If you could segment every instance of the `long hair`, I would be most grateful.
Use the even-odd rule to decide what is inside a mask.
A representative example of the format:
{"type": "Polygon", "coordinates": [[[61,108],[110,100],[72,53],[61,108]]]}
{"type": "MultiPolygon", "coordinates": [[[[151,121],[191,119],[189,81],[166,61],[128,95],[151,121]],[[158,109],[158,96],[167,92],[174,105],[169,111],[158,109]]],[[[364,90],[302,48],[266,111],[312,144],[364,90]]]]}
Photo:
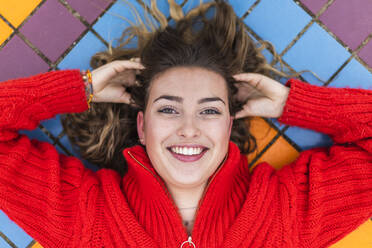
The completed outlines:
{"type": "MultiPolygon", "coordinates": [[[[139,144],[136,123],[136,118],[138,111],[144,111],[147,103],[149,85],[154,77],[170,68],[180,66],[193,66],[205,68],[214,71],[224,77],[227,83],[229,103],[229,109],[232,116],[242,108],[244,102],[233,96],[237,93],[236,81],[231,76],[243,72],[251,72],[260,73],[272,77],[284,75],[272,66],[276,61],[269,64],[260,52],[265,48],[275,51],[267,42],[258,47],[247,33],[243,23],[236,15],[230,5],[223,1],[218,1],[202,4],[184,15],[180,6],[172,0],[168,0],[170,4],[170,14],[173,20],[168,22],[164,15],[154,6],[149,10],[151,15],[158,21],[160,26],[155,28],[153,22],[147,27],[143,21],[140,25],[127,28],[120,39],[120,45],[105,52],[98,53],[91,58],[91,66],[95,68],[115,60],[124,60],[139,56],[145,68],[137,77],[139,85],[127,88],[136,107],[120,103],[92,103],[90,110],[82,113],[65,114],[62,118],[62,124],[71,143],[79,148],[82,157],[92,163],[96,164],[101,168],[110,168],[118,172],[121,176],[125,174],[127,166],[122,154],[124,148],[139,144]],[[135,40],[137,44],[135,48],[124,47],[135,40]]],[[[249,131],[250,118],[234,120],[230,139],[239,146],[242,153],[249,153],[256,150],[256,141],[249,131]]],[[[277,61],[279,56],[274,56],[277,61]]]]}

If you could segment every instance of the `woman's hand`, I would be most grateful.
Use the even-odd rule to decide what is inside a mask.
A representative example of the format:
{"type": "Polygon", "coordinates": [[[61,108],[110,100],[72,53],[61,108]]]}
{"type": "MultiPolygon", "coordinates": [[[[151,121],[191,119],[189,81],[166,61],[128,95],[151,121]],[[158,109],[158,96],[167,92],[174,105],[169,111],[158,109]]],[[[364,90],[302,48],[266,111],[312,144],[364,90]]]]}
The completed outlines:
{"type": "Polygon", "coordinates": [[[126,87],[136,85],[136,73],[140,70],[145,68],[139,63],[139,59],[133,59],[135,60],[116,61],[106,64],[92,71],[93,97],[92,102],[106,102],[123,103],[130,104],[130,94],[126,91],[126,87]]]}
{"type": "Polygon", "coordinates": [[[242,101],[246,101],[246,103],[243,107],[243,109],[236,114],[235,118],[241,118],[251,116],[256,116],[277,118],[281,116],[289,93],[290,88],[289,88],[274,80],[270,78],[260,74],[252,73],[243,73],[232,76],[239,82],[237,86],[239,90],[236,97],[242,101]]]}

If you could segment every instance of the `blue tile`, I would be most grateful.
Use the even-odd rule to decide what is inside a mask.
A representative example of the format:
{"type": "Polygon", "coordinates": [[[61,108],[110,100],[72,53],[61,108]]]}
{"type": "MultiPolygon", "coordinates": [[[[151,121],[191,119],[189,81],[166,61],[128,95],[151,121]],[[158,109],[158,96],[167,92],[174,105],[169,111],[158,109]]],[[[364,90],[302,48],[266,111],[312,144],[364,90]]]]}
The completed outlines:
{"type": "Polygon", "coordinates": [[[92,32],[88,32],[76,45],[58,65],[59,69],[91,69],[90,64],[90,60],[93,55],[99,52],[107,50],[107,48],[92,32]]]}
{"type": "Polygon", "coordinates": [[[53,143],[53,141],[42,131],[38,128],[37,129],[31,130],[20,130],[19,133],[27,135],[30,139],[36,139],[40,141],[51,143],[53,143]]]}
{"type": "MultiPolygon", "coordinates": [[[[183,5],[183,10],[186,15],[190,10],[191,10],[196,7],[200,5],[200,0],[188,0],[184,6],[183,5]]],[[[203,3],[205,3],[213,1],[214,0],[203,0],[203,3]]]]}
{"type": "Polygon", "coordinates": [[[55,118],[42,121],[41,123],[48,131],[52,133],[52,135],[56,137],[62,132],[63,128],[60,122],[60,115],[56,115],[56,117],[55,118]]]}
{"type": "Polygon", "coordinates": [[[233,8],[238,17],[242,17],[249,9],[255,2],[257,0],[228,0],[228,1],[233,8]]]}
{"type": "MultiPolygon", "coordinates": [[[[139,22],[137,22],[135,13],[132,8],[133,6],[141,18],[141,20],[145,20],[145,16],[143,7],[136,1],[131,1],[131,5],[130,5],[124,1],[118,1],[112,5],[110,9],[101,17],[93,27],[94,30],[98,33],[109,43],[111,43],[113,47],[117,47],[118,43],[117,39],[121,37],[122,33],[126,28],[131,26],[131,24],[128,20],[135,24],[139,22]]],[[[152,20],[155,22],[153,18],[149,18],[152,20]]],[[[134,42],[132,46],[136,45],[134,42]]]]}
{"type": "Polygon", "coordinates": [[[311,17],[292,0],[284,0],[280,1],[274,0],[262,0],[244,20],[247,25],[264,40],[268,40],[275,46],[278,53],[281,53],[285,48],[310,21],[311,17]]]}
{"type": "MultiPolygon", "coordinates": [[[[170,15],[169,10],[169,4],[167,0],[157,0],[157,6],[160,11],[167,17],[171,16],[170,15]]],[[[142,0],[145,4],[146,5],[150,7],[151,5],[151,0],[142,0]]],[[[179,4],[182,4],[183,0],[176,0],[175,2],[179,4]]]]}
{"type": "Polygon", "coordinates": [[[0,237],[0,247],[3,248],[12,248],[4,239],[0,237]]]}
{"type": "Polygon", "coordinates": [[[326,134],[319,133],[309,129],[306,129],[294,126],[291,126],[286,130],[285,135],[286,135],[293,141],[303,150],[307,150],[312,148],[321,147],[328,147],[332,145],[333,143],[329,136],[325,135],[326,134]]]}
{"type": "Polygon", "coordinates": [[[18,247],[27,247],[27,246],[33,239],[16,224],[3,212],[0,209],[0,229],[4,234],[7,237],[18,247]]]}
{"type": "Polygon", "coordinates": [[[370,72],[361,64],[355,59],[352,59],[343,69],[333,80],[329,85],[329,86],[343,88],[343,87],[348,88],[346,87],[355,88],[359,88],[372,90],[372,73],[370,72]]]}
{"type": "MultiPolygon", "coordinates": [[[[295,44],[282,58],[293,68],[297,71],[306,70],[310,70],[318,75],[321,79],[325,81],[329,79],[349,57],[350,53],[343,47],[330,35],[322,28],[318,24],[314,23],[295,44]]],[[[309,83],[317,85],[323,85],[323,83],[318,80],[310,73],[306,73],[302,75],[309,83]]]]}
{"type": "Polygon", "coordinates": [[[268,118],[268,120],[272,123],[280,130],[281,130],[287,125],[279,123],[276,118],[268,118]]]}

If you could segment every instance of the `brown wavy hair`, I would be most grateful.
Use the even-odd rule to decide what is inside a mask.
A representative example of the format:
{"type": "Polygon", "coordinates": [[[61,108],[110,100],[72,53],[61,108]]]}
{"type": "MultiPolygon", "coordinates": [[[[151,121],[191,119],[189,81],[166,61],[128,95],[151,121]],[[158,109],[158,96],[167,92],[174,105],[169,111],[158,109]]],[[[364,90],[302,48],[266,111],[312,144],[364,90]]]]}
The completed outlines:
{"type": "MultiPolygon", "coordinates": [[[[251,72],[260,73],[271,77],[287,75],[275,69],[272,65],[280,61],[273,48],[270,44],[265,42],[258,47],[247,33],[243,23],[236,15],[230,5],[223,1],[218,1],[202,4],[185,15],[179,5],[173,0],[168,0],[170,5],[170,14],[173,21],[168,22],[164,15],[153,5],[148,11],[159,22],[157,28],[154,22],[145,23],[140,20],[140,25],[133,25],[124,31],[118,47],[114,48],[110,47],[106,52],[98,53],[91,58],[91,66],[95,68],[115,60],[125,60],[138,56],[146,69],[137,75],[138,85],[127,88],[136,107],[119,103],[92,103],[90,110],[82,113],[65,114],[62,118],[62,125],[71,143],[78,148],[82,157],[88,161],[97,165],[101,168],[111,168],[123,176],[128,168],[122,154],[124,148],[139,144],[136,126],[136,116],[139,111],[144,111],[147,101],[149,84],[154,77],[170,68],[181,66],[193,66],[205,68],[218,73],[224,77],[228,85],[229,107],[232,116],[241,109],[246,99],[242,100],[235,97],[237,91],[236,82],[231,75],[243,72],[251,72]],[[269,64],[261,53],[266,47],[274,53],[274,60],[269,64]],[[126,48],[127,45],[133,42],[136,37],[136,48],[126,48]]],[[[230,139],[238,145],[242,153],[249,153],[256,150],[256,141],[249,131],[250,118],[234,120],[230,139]]]]}

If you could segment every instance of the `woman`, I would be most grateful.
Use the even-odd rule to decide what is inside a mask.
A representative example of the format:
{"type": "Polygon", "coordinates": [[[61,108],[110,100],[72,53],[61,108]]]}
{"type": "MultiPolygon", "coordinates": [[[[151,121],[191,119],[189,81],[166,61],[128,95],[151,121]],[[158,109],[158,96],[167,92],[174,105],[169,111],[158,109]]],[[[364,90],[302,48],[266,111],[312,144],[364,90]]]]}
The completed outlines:
{"type": "Polygon", "coordinates": [[[52,72],[25,79],[0,83],[0,208],[13,220],[45,247],[326,247],[345,236],[372,215],[372,92],[367,90],[326,88],[314,86],[292,79],[285,86],[266,76],[275,71],[265,61],[246,34],[241,23],[235,16],[230,6],[222,1],[201,6],[184,17],[173,7],[176,25],[163,25],[158,32],[147,33],[134,28],[130,31],[138,36],[139,47],[133,50],[122,49],[98,55],[93,59],[99,67],[90,74],[71,71],[52,72]],[[260,116],[279,118],[280,122],[312,129],[329,134],[336,144],[328,149],[320,148],[303,152],[295,162],[276,172],[268,163],[259,164],[250,174],[245,155],[239,151],[251,151],[253,142],[239,117],[260,116]],[[95,173],[85,168],[78,159],[58,154],[53,146],[18,134],[17,130],[35,128],[41,120],[50,118],[59,113],[76,113],[67,116],[64,125],[71,140],[86,151],[82,153],[92,161],[108,153],[102,160],[112,162],[113,167],[102,169],[95,173]],[[129,144],[138,141],[140,145],[124,148],[129,144]],[[207,18],[214,9],[213,18],[207,18]],[[93,102],[88,110],[92,93],[93,102]]]}

